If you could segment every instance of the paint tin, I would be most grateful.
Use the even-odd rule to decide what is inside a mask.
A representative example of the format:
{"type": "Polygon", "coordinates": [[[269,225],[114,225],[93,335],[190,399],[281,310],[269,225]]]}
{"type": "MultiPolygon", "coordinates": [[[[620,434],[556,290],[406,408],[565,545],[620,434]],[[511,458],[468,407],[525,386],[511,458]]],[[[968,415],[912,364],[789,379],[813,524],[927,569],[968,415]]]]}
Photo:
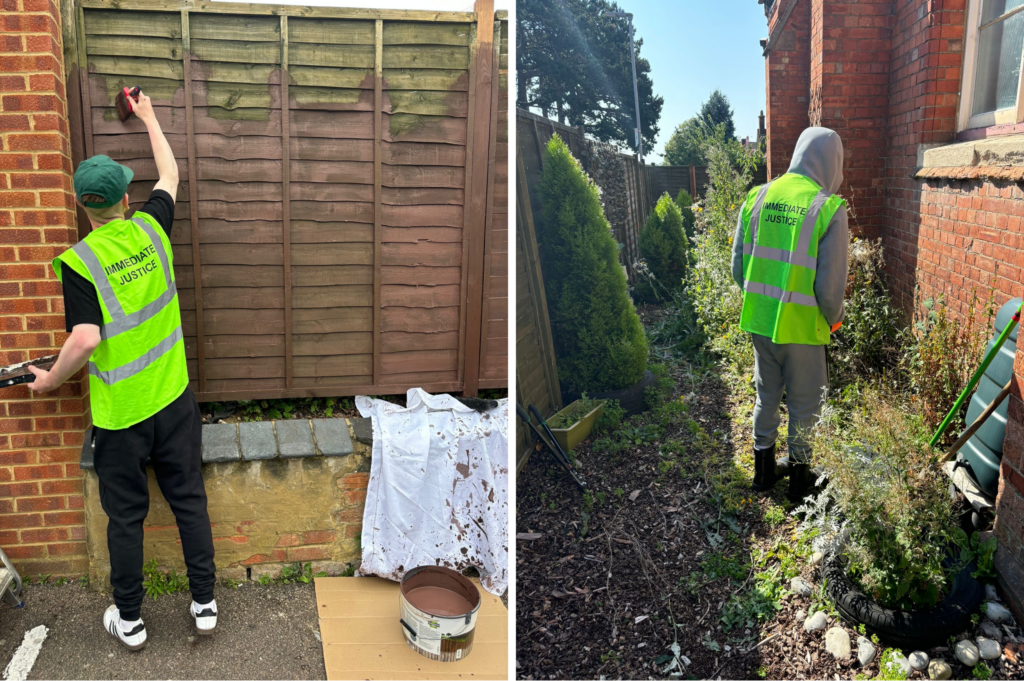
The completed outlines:
{"type": "Polygon", "coordinates": [[[468,656],[472,648],[475,627],[481,602],[479,591],[471,581],[457,572],[441,566],[424,566],[409,570],[402,579],[400,589],[400,621],[407,644],[421,655],[433,660],[449,662],[460,660],[468,656]]]}

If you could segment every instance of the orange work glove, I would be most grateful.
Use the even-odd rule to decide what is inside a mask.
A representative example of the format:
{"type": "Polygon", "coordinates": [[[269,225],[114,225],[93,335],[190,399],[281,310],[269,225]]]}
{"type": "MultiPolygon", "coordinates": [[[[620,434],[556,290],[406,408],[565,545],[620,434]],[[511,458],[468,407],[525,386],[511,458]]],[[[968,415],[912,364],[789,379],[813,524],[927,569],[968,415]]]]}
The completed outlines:
{"type": "Polygon", "coordinates": [[[833,333],[837,332],[842,325],[842,321],[840,321],[831,326],[830,330],[832,334],[833,333]]]}

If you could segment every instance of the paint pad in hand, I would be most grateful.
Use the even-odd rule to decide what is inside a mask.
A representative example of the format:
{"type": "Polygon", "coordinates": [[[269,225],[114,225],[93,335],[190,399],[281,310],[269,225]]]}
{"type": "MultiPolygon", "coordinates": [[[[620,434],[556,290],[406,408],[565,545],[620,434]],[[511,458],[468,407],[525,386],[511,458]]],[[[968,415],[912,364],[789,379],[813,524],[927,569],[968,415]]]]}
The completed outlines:
{"type": "Polygon", "coordinates": [[[51,370],[57,359],[58,355],[50,355],[33,360],[2,367],[0,367],[0,388],[7,387],[20,384],[33,382],[36,377],[30,372],[28,367],[32,366],[44,370],[51,370]]]}

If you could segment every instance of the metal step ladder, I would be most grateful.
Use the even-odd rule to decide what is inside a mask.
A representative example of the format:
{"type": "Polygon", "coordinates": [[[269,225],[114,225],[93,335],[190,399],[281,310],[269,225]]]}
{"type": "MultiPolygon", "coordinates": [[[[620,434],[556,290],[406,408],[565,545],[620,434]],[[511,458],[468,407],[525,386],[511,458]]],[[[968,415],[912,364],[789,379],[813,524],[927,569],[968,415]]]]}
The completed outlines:
{"type": "Polygon", "coordinates": [[[20,594],[22,587],[22,579],[4,552],[0,548],[0,562],[2,562],[2,566],[0,566],[0,592],[11,605],[16,608],[20,608],[24,606],[24,601],[20,598],[20,594]]]}

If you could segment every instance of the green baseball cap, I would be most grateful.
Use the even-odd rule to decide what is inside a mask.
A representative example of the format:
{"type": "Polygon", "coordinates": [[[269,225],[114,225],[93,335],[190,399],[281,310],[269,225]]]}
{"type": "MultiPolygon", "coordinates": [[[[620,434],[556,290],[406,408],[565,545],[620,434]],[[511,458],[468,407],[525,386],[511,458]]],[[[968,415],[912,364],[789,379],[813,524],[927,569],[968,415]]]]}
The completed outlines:
{"type": "Polygon", "coordinates": [[[127,188],[133,177],[133,171],[129,168],[118,163],[105,155],[96,155],[82,162],[74,174],[74,185],[77,199],[85,206],[89,208],[105,208],[120,202],[127,192],[127,188]],[[82,195],[98,195],[106,200],[102,203],[93,201],[89,202],[82,201],[82,195]]]}

